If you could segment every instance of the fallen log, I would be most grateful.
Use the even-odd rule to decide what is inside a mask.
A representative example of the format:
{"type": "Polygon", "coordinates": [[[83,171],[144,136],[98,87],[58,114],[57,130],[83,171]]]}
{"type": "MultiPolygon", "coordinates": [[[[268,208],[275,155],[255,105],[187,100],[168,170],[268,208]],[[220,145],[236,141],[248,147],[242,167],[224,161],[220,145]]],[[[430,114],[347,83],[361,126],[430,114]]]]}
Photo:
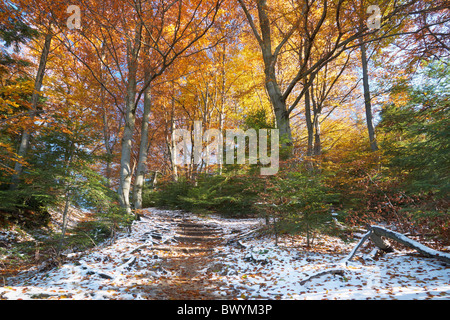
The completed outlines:
{"type": "Polygon", "coordinates": [[[432,257],[444,262],[450,265],[450,253],[447,253],[432,249],[414,240],[413,240],[402,234],[379,226],[370,226],[370,229],[375,236],[379,238],[384,237],[394,240],[402,244],[419,252],[428,257],[432,257]]]}
{"type": "Polygon", "coordinates": [[[432,249],[416,241],[409,238],[405,235],[379,226],[371,225],[356,246],[352,250],[337,266],[335,265],[330,269],[318,272],[301,281],[300,284],[303,285],[310,280],[321,277],[328,274],[335,275],[344,276],[348,262],[353,258],[359,248],[369,239],[381,250],[385,252],[389,252],[393,251],[393,247],[388,241],[382,238],[388,238],[416,250],[426,256],[435,258],[448,264],[450,264],[450,254],[432,249]],[[342,268],[334,268],[338,266],[342,266],[342,268]]]}
{"type": "Polygon", "coordinates": [[[353,250],[350,253],[341,263],[347,264],[348,261],[350,261],[358,249],[369,237],[377,247],[383,251],[388,252],[392,252],[393,248],[391,244],[381,237],[390,239],[402,244],[419,252],[428,257],[432,257],[444,262],[450,265],[450,254],[438,251],[430,248],[416,241],[409,238],[403,234],[384,228],[379,226],[371,225],[368,231],[353,250]]]}

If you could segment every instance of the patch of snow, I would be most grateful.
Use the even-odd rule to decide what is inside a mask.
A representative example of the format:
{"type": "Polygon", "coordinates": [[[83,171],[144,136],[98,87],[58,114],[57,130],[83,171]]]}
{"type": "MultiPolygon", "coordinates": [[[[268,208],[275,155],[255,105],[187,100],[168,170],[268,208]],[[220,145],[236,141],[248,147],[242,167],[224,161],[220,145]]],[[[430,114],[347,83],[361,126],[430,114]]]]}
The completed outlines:
{"type": "MultiPolygon", "coordinates": [[[[238,292],[236,299],[290,299],[299,300],[322,299],[450,299],[450,269],[435,259],[421,258],[409,255],[410,251],[396,251],[377,260],[362,258],[352,260],[346,265],[339,264],[350,252],[357,243],[345,243],[339,239],[325,236],[316,240],[312,251],[304,250],[298,243],[280,240],[280,246],[275,246],[273,239],[253,238],[242,241],[243,246],[226,245],[226,240],[260,227],[265,223],[264,219],[227,219],[216,216],[205,218],[189,215],[189,219],[220,228],[224,233],[222,245],[218,245],[213,253],[213,263],[219,263],[224,266],[220,271],[207,273],[211,280],[216,280],[221,285],[216,290],[219,295],[229,296],[230,292],[238,292]],[[301,281],[319,272],[335,268],[343,268],[344,276],[330,274],[315,278],[301,285],[301,281]]],[[[144,217],[133,223],[130,234],[123,233],[112,243],[101,245],[85,253],[75,253],[68,256],[72,261],[52,270],[35,274],[32,278],[18,280],[10,287],[0,287],[0,299],[75,299],[79,300],[128,299],[147,299],[144,294],[134,288],[151,284],[157,286],[161,277],[171,276],[170,271],[165,270],[161,258],[148,249],[156,244],[175,245],[176,227],[175,220],[186,214],[178,211],[152,209],[146,209],[144,217]]],[[[206,268],[200,273],[207,274],[206,268]]]]}

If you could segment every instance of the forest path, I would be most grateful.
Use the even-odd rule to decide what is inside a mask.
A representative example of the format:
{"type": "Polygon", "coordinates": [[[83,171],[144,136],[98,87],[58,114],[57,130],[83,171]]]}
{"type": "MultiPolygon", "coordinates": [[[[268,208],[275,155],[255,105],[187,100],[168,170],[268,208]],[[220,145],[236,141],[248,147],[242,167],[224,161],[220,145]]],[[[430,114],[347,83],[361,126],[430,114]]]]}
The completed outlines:
{"type": "Polygon", "coordinates": [[[341,239],[324,235],[315,242],[314,250],[304,250],[304,238],[283,238],[277,246],[268,237],[251,237],[235,245],[229,245],[230,241],[243,237],[264,225],[263,219],[227,219],[213,216],[203,217],[178,211],[149,208],[144,210],[141,219],[133,222],[130,233],[122,233],[113,241],[98,246],[87,251],[69,254],[64,264],[54,268],[38,268],[8,279],[6,284],[0,287],[0,300],[37,299],[115,300],[176,300],[285,299],[289,300],[318,299],[354,299],[358,300],[427,299],[450,300],[450,267],[435,259],[419,257],[410,251],[399,250],[376,259],[371,254],[373,246],[369,243],[358,251],[358,255],[343,269],[345,276],[337,276],[329,273],[319,277],[312,276],[334,268],[354,248],[355,243],[344,243],[341,239]]]}
{"type": "MultiPolygon", "coordinates": [[[[133,222],[130,233],[121,233],[115,240],[83,252],[68,254],[64,264],[56,268],[42,266],[8,278],[4,286],[0,288],[0,299],[119,299],[182,300],[235,299],[237,292],[224,281],[220,280],[220,274],[225,271],[221,258],[231,229],[226,230],[216,222],[179,211],[152,209],[145,209],[140,220],[133,222]]],[[[239,224],[238,230],[243,226],[239,224]]]]}
{"type": "Polygon", "coordinates": [[[172,219],[176,224],[176,232],[174,239],[179,243],[162,248],[158,246],[151,248],[158,256],[163,255],[161,262],[159,266],[164,270],[168,271],[170,274],[161,276],[156,286],[151,285],[140,288],[148,298],[161,299],[181,299],[185,300],[194,299],[208,300],[209,299],[233,299],[235,294],[225,296],[217,294],[217,287],[226,286],[226,284],[210,278],[210,273],[219,271],[221,266],[213,263],[218,254],[215,248],[223,244],[222,236],[224,231],[221,228],[187,218],[183,218],[172,219]]]}

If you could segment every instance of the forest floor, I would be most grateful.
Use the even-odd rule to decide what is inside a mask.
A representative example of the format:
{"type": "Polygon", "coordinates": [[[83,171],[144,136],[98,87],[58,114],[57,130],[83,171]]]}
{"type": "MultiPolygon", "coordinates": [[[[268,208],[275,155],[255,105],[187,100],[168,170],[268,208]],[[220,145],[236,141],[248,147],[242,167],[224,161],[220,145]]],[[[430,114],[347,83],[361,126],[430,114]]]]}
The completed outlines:
{"type": "Polygon", "coordinates": [[[421,256],[410,250],[397,250],[374,260],[372,243],[367,242],[347,265],[339,264],[355,245],[357,240],[345,242],[338,238],[323,236],[316,238],[312,248],[306,250],[303,237],[281,237],[276,246],[273,239],[262,236],[253,236],[236,243],[232,240],[265,224],[262,219],[227,219],[215,216],[202,217],[177,211],[150,208],[143,210],[142,220],[133,222],[131,232],[118,235],[116,239],[83,252],[67,254],[65,263],[58,267],[44,268],[35,267],[6,278],[0,284],[0,299],[74,299],[78,300],[123,299],[165,299],[212,299],[216,300],[241,299],[280,299],[285,300],[354,299],[358,300],[375,299],[420,299],[450,299],[450,268],[439,261],[421,256]],[[310,278],[319,272],[339,268],[340,274],[327,274],[310,278]]]}

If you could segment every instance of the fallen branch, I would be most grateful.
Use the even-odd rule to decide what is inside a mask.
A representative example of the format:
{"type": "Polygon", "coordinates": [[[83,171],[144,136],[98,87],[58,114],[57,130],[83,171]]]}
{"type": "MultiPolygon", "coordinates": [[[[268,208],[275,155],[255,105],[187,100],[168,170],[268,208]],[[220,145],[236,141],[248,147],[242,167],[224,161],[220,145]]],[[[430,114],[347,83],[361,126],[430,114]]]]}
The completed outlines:
{"type": "Polygon", "coordinates": [[[438,251],[430,248],[416,241],[409,238],[403,234],[378,226],[372,225],[367,232],[356,246],[342,262],[344,264],[346,264],[352,259],[356,252],[369,237],[375,245],[380,249],[386,252],[394,251],[391,244],[381,237],[388,238],[395,241],[400,243],[421,253],[428,257],[432,257],[444,262],[450,265],[450,254],[438,251]]]}
{"type": "Polygon", "coordinates": [[[344,272],[345,273],[343,269],[331,269],[323,271],[314,274],[310,276],[306,279],[301,281],[299,285],[303,285],[307,282],[313,279],[318,278],[324,275],[330,274],[335,275],[344,276],[344,272]]]}
{"type": "Polygon", "coordinates": [[[370,230],[363,236],[359,242],[348,255],[341,263],[345,265],[351,260],[356,253],[356,252],[367,239],[371,236],[372,232],[371,230],[370,230]]]}
{"type": "MultiPolygon", "coordinates": [[[[366,241],[370,238],[375,245],[380,249],[384,251],[393,251],[391,244],[381,237],[388,238],[398,242],[410,248],[414,249],[428,257],[432,257],[450,264],[450,254],[438,251],[430,248],[416,241],[409,238],[403,234],[377,226],[372,225],[367,232],[363,236],[356,246],[352,250],[341,262],[342,267],[345,268],[350,260],[353,258],[357,251],[363,244],[366,241]]],[[[343,269],[331,269],[319,272],[318,272],[301,281],[300,284],[302,285],[311,280],[328,274],[344,276],[345,270],[343,269]]]]}
{"type": "Polygon", "coordinates": [[[232,239],[230,239],[227,241],[227,245],[234,244],[232,243],[237,243],[241,245],[240,242],[243,240],[245,240],[251,237],[255,234],[261,230],[261,228],[258,228],[244,233],[232,239]]]}

